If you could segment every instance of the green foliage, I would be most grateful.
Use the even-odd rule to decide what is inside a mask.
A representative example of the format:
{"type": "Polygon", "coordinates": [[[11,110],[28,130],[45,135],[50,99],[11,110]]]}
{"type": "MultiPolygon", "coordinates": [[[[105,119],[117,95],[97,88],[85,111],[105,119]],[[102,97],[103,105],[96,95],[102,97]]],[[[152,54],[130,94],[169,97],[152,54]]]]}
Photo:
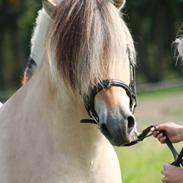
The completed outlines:
{"type": "Polygon", "coordinates": [[[155,82],[160,81],[166,78],[168,73],[177,72],[175,68],[174,59],[173,57],[174,55],[172,47],[172,43],[175,39],[177,33],[180,26],[180,22],[183,20],[183,16],[182,11],[183,5],[180,1],[162,0],[155,0],[151,1],[147,0],[140,0],[138,1],[128,0],[127,5],[125,10],[128,15],[127,20],[131,28],[136,43],[136,47],[138,52],[138,64],[139,74],[144,74],[146,82],[155,82]]]}
{"type": "MultiPolygon", "coordinates": [[[[178,73],[175,67],[172,48],[172,42],[175,38],[179,28],[183,19],[182,8],[183,10],[183,0],[140,0],[136,1],[132,0],[128,0],[124,12],[127,23],[130,28],[134,38],[138,54],[138,72],[137,74],[140,82],[154,82],[172,78],[183,73],[183,66],[179,65],[178,73]]],[[[41,1],[31,0],[19,1],[21,0],[0,0],[0,78],[0,90],[4,90],[19,87],[22,74],[26,64],[26,61],[30,51],[30,40],[37,12],[41,7],[41,1]]]]}
{"type": "Polygon", "coordinates": [[[32,0],[32,1],[27,0],[22,2],[19,0],[0,0],[0,25],[1,23],[0,30],[0,90],[7,90],[15,89],[19,87],[21,83],[21,78],[23,74],[23,71],[25,67],[29,53],[30,47],[30,40],[35,19],[37,14],[37,10],[41,7],[41,1],[32,0]]]}
{"type": "Polygon", "coordinates": [[[23,40],[22,43],[26,51],[27,58],[30,51],[30,41],[32,33],[35,20],[36,16],[37,16],[37,12],[41,7],[41,3],[38,1],[25,1],[24,8],[24,10],[19,17],[17,21],[20,32],[21,30],[22,40],[23,40]]]}

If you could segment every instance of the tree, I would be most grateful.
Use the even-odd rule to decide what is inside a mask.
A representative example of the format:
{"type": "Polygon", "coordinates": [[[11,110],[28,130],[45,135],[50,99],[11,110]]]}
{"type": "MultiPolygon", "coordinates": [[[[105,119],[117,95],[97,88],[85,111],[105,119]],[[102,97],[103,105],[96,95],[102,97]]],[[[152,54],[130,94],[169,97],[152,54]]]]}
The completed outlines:
{"type": "Polygon", "coordinates": [[[27,1],[29,0],[23,2],[19,0],[1,0],[0,3],[0,60],[0,89],[6,89],[15,88],[20,86],[21,77],[26,63],[26,59],[29,53],[30,38],[33,26],[34,18],[35,20],[37,10],[40,5],[37,1],[27,1]]]}
{"type": "Polygon", "coordinates": [[[133,32],[135,38],[137,43],[136,45],[138,52],[140,69],[145,77],[147,82],[154,82],[161,81],[166,75],[167,71],[171,72],[173,65],[174,67],[173,60],[173,55],[171,49],[172,41],[175,39],[177,30],[177,22],[183,18],[182,10],[181,6],[183,5],[180,1],[162,0],[137,0],[139,1],[127,0],[127,11],[130,18],[129,19],[133,32]]]}

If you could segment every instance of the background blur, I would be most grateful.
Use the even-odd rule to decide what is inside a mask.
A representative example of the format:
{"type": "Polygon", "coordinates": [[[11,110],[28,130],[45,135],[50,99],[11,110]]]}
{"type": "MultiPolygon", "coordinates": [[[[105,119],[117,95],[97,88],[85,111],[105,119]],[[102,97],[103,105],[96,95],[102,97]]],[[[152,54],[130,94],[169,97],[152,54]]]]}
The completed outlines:
{"type": "MultiPolygon", "coordinates": [[[[172,43],[178,34],[181,34],[180,28],[183,23],[183,0],[127,0],[126,6],[124,11],[126,21],[132,33],[138,53],[137,70],[137,88],[139,92],[138,99],[138,107],[136,112],[136,116],[138,123],[138,128],[141,130],[150,124],[156,124],[160,122],[171,121],[183,121],[183,112],[182,108],[183,104],[183,64],[176,62],[176,54],[173,48],[172,43]]],[[[21,86],[21,80],[30,50],[30,40],[37,12],[41,7],[41,0],[0,0],[0,101],[5,100],[21,86]]],[[[160,144],[152,138],[132,148],[121,148],[117,149],[123,174],[124,183],[161,183],[161,178],[160,171],[164,163],[173,161],[171,155],[166,147],[160,144]]],[[[181,147],[177,146],[178,150],[181,147]]]]}
{"type": "MultiPolygon", "coordinates": [[[[183,67],[180,63],[178,67],[175,66],[175,60],[172,43],[179,32],[183,18],[183,0],[140,0],[136,1],[132,0],[128,0],[124,11],[126,21],[132,33],[138,53],[138,62],[137,69],[138,83],[152,83],[179,78],[183,75],[183,67]]],[[[10,93],[20,87],[22,76],[29,54],[30,46],[30,40],[37,12],[41,7],[41,0],[26,0],[22,1],[18,0],[0,0],[0,93],[1,91],[0,98],[7,97],[5,91],[10,93]]]]}

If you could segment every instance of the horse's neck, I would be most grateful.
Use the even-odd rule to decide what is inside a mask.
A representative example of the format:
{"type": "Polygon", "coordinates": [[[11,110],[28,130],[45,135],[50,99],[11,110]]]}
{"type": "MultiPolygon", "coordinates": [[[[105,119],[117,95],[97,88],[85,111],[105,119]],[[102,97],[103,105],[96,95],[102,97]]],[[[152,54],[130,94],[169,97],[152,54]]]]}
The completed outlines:
{"type": "Polygon", "coordinates": [[[34,110],[27,108],[27,115],[32,116],[37,120],[36,123],[40,123],[40,134],[42,129],[44,129],[45,124],[50,128],[44,133],[50,132],[52,136],[52,141],[56,148],[60,148],[60,151],[67,151],[67,153],[74,153],[76,156],[82,153],[84,154],[86,158],[90,158],[95,151],[95,149],[100,142],[103,138],[95,126],[80,124],[80,120],[85,114],[84,108],[79,105],[77,100],[70,96],[68,91],[62,87],[62,90],[58,91],[56,89],[60,87],[54,87],[48,76],[49,71],[43,70],[37,72],[28,85],[28,93],[26,97],[26,103],[29,103],[31,107],[34,106],[34,110]]]}
{"type": "Polygon", "coordinates": [[[0,110],[0,117],[1,125],[0,132],[1,136],[0,141],[0,180],[4,177],[8,177],[12,178],[12,181],[1,181],[7,183],[31,182],[46,183],[56,183],[85,182],[94,183],[121,182],[118,162],[112,146],[108,142],[100,133],[95,126],[80,124],[79,120],[85,115],[81,106],[78,105],[77,100],[70,98],[66,89],[63,89],[57,92],[57,88],[53,85],[49,78],[49,71],[45,68],[39,70],[39,67],[29,82],[20,89],[0,110]]]}
{"type": "Polygon", "coordinates": [[[51,22],[51,20],[50,18],[43,8],[39,11],[38,16],[36,20],[36,24],[35,27],[31,41],[31,57],[35,60],[38,65],[40,65],[41,61],[43,57],[43,55],[45,51],[45,44],[47,39],[49,27],[51,22]]]}
{"type": "MultiPolygon", "coordinates": [[[[34,102],[33,97],[35,100],[36,104],[32,104],[32,106],[41,106],[37,111],[43,110],[45,111],[38,114],[29,114],[37,110],[28,109],[28,115],[34,116],[38,115],[37,119],[43,118],[43,117],[38,116],[42,113],[45,115],[44,120],[52,129],[50,129],[54,135],[55,141],[53,142],[57,142],[56,146],[60,146],[61,148],[71,152],[80,153],[86,151],[88,151],[84,153],[90,157],[90,151],[93,153],[96,144],[100,144],[100,140],[101,136],[95,126],[81,125],[80,120],[85,114],[84,109],[81,110],[81,108],[76,101],[77,100],[72,100],[68,94],[67,90],[62,89],[61,91],[50,91],[51,83],[48,78],[49,82],[45,80],[41,80],[39,79],[47,78],[44,73],[48,70],[46,64],[42,64],[47,68],[41,68],[41,70],[37,72],[28,85],[28,94],[27,96],[28,102],[32,103],[34,102]],[[57,92],[54,96],[53,92],[57,92]],[[89,147],[86,143],[90,143],[89,147]]],[[[31,56],[36,62],[40,66],[42,62],[46,63],[45,59],[43,59],[45,51],[45,44],[48,36],[48,32],[51,21],[52,21],[43,8],[39,12],[36,22],[36,26],[31,40],[32,44],[31,51],[31,56]]],[[[54,3],[58,3],[59,0],[55,0],[54,3]]]]}

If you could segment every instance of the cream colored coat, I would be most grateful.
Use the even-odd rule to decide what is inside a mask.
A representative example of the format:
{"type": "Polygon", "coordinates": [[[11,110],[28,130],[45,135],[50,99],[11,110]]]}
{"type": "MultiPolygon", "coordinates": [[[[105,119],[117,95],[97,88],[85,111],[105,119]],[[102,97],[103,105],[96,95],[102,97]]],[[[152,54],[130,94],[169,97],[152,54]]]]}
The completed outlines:
{"type": "Polygon", "coordinates": [[[0,110],[0,182],[5,183],[120,183],[121,180],[119,164],[115,152],[113,148],[97,129],[95,126],[85,125],[79,123],[79,121],[85,114],[83,109],[78,107],[77,101],[70,98],[65,89],[58,95],[51,83],[49,77],[45,72],[47,64],[43,64],[45,65],[37,72],[35,74],[28,84],[24,86],[11,98],[6,102],[0,110]]]}

